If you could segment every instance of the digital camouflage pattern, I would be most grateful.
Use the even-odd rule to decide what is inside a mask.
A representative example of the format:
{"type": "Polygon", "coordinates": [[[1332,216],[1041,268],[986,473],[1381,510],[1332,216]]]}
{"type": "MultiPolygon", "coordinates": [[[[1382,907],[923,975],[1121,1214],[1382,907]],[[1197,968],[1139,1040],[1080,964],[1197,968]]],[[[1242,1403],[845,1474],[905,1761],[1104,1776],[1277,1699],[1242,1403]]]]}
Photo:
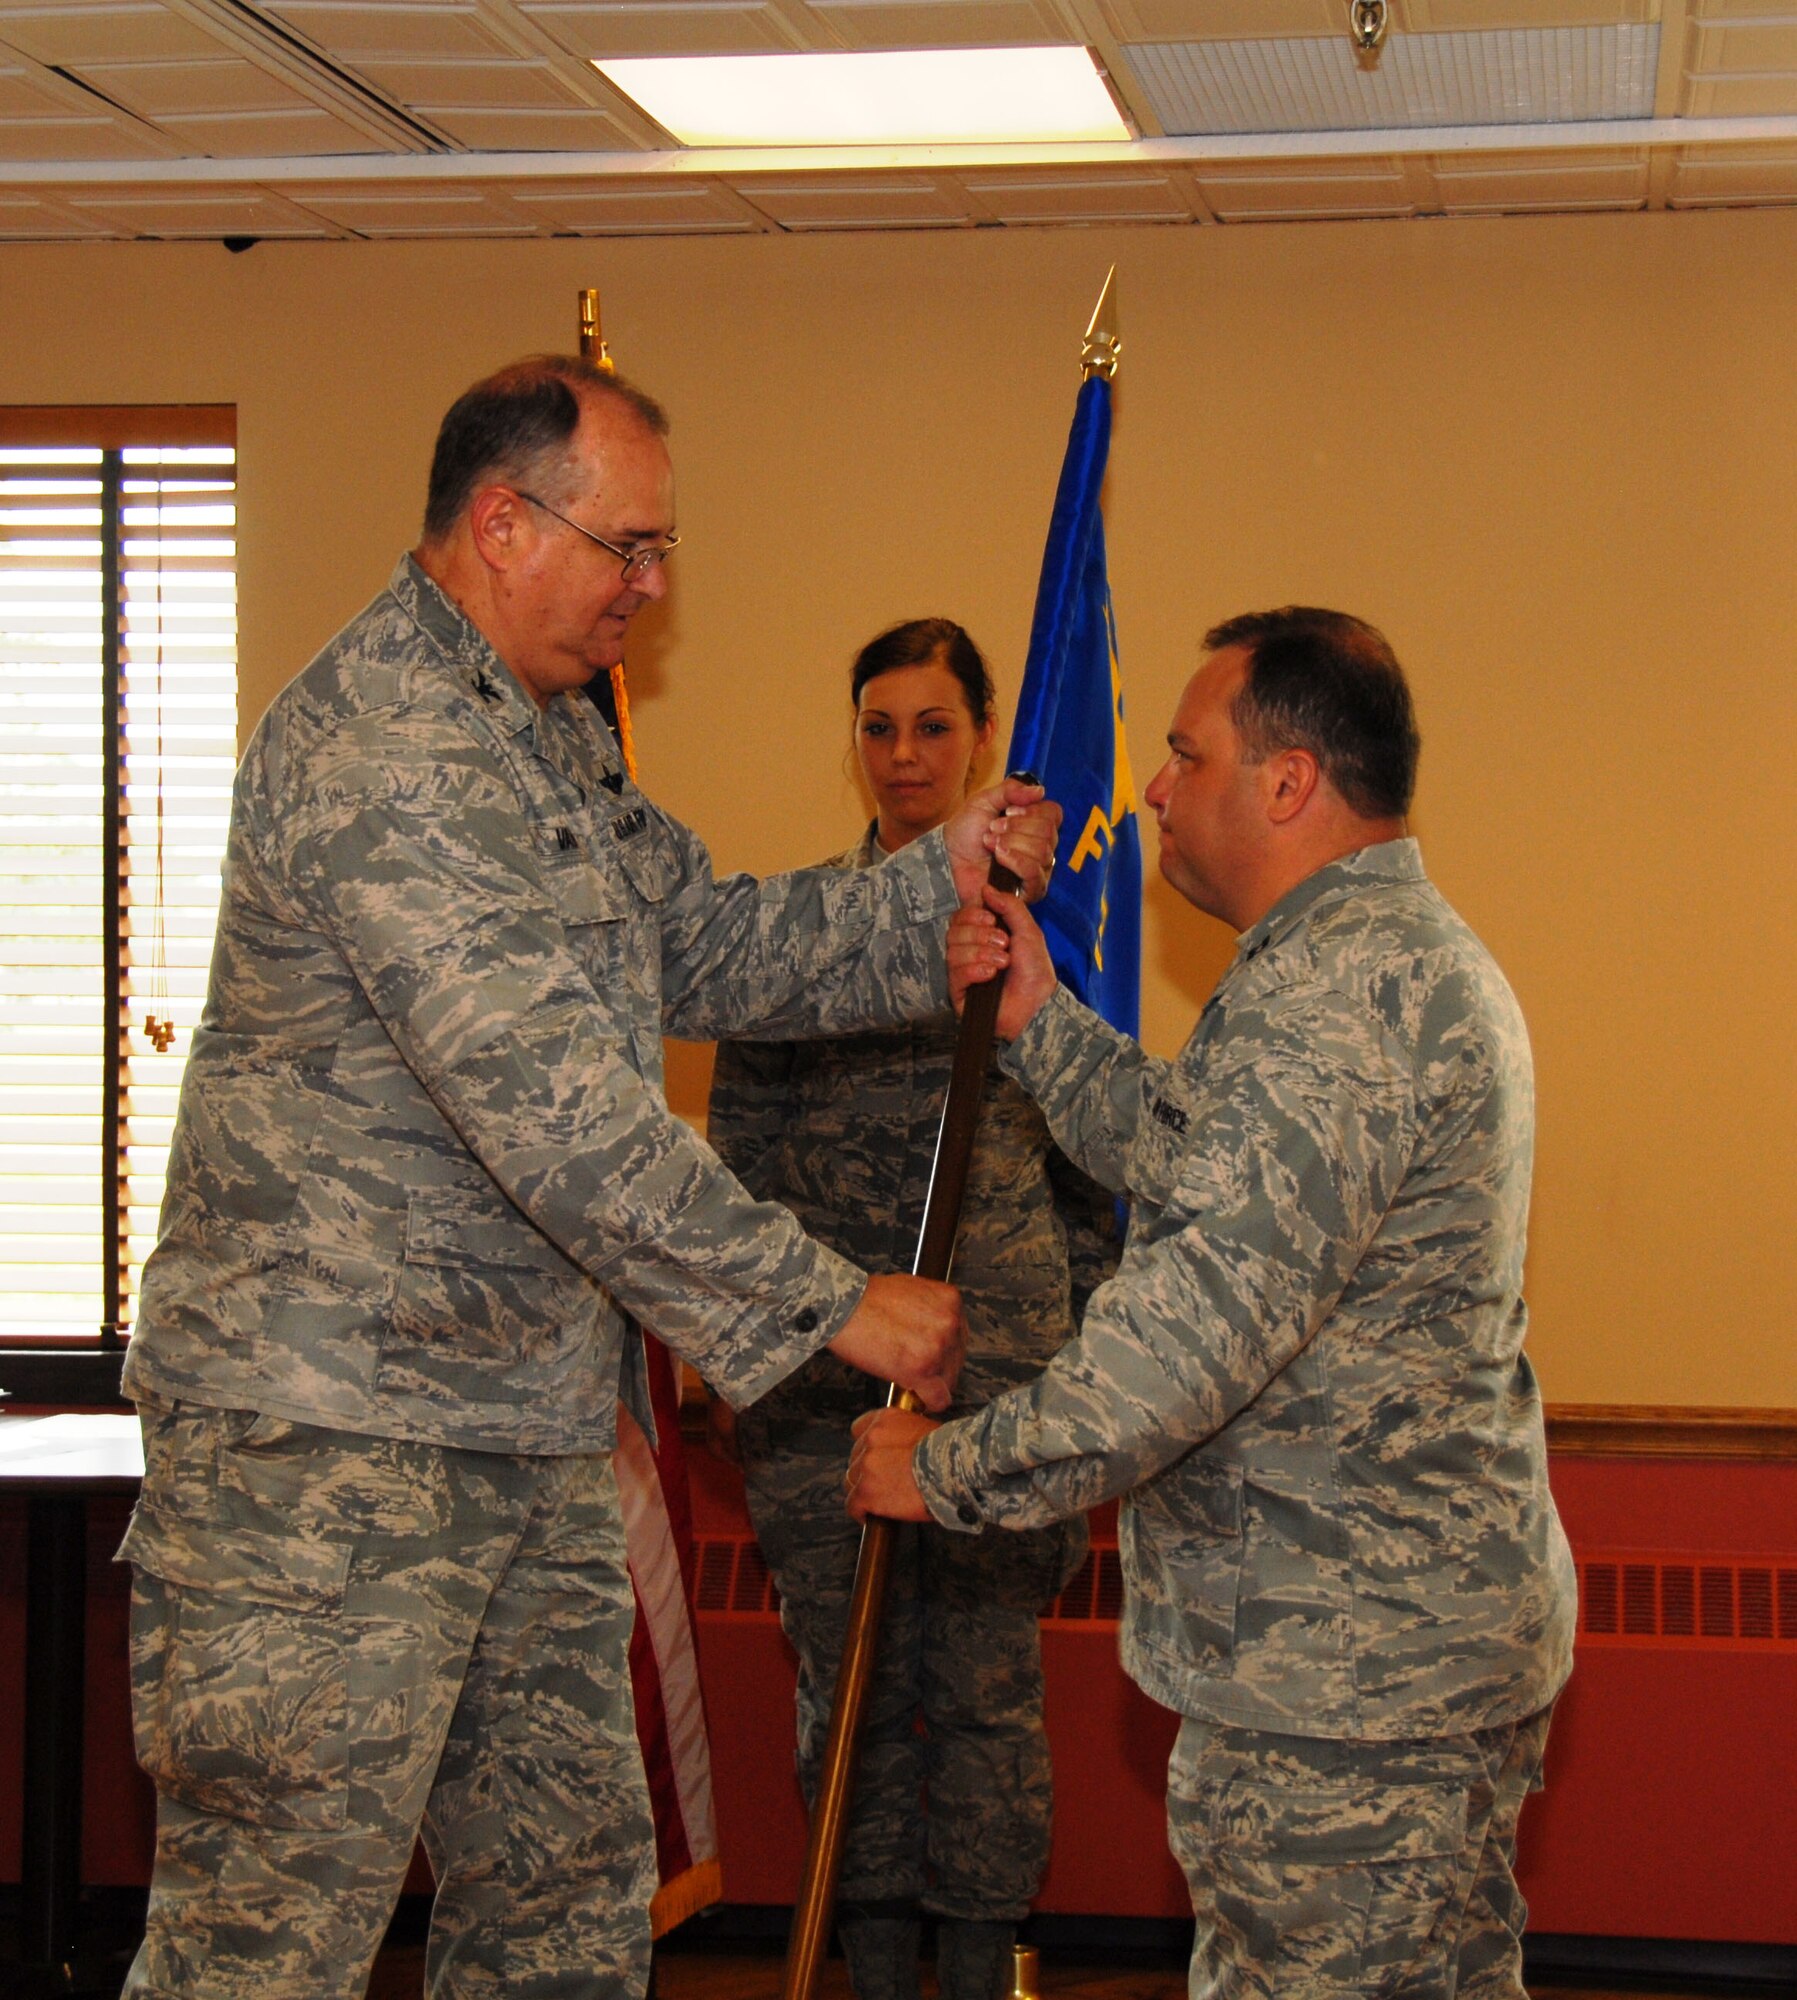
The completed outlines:
{"type": "MultiPolygon", "coordinates": [[[[950,1535],[905,1524],[895,1530],[891,1582],[870,1688],[838,1893],[839,1904],[915,1902],[946,1917],[1016,1920],[1026,1915],[1048,1861],[1053,1777],[1044,1726],[1039,1616],[1084,1558],[1084,1522],[1075,1521],[1016,1534],[950,1535]]],[[[799,1775],[808,1804],[815,1796],[852,1590],[859,1534],[843,1532],[846,1452],[833,1428],[827,1448],[745,1451],[745,1481],[758,1540],[779,1587],[781,1622],[799,1658],[797,1726],[799,1775]]],[[[751,1410],[738,1432],[755,1425],[751,1410]]]]}
{"type": "Polygon", "coordinates": [[[1550,1717],[1546,1709],[1521,1721],[1441,1738],[1352,1743],[1244,1730],[1187,1717],[1175,1745],[1168,1773],[1170,1845],[1186,1874],[1196,1917],[1189,2000],[1363,2000],[1366,1995],[1402,1995],[1404,2000],[1524,2000],[1521,1945],[1527,1910],[1512,1871],[1518,1820],[1526,1794],[1537,1785],[1550,1717]]]}
{"type": "MultiPolygon", "coordinates": [[[[771,1204],[756,1204],[662,1100],[661,1039],[891,1024],[943,1005],[940,922],[955,900],[941,839],[921,840],[881,869],[714,880],[701,842],[637,791],[592,704],[571,694],[538,708],[461,613],[407,557],[382,592],[276,700],[256,730],[237,777],[209,997],[185,1072],[158,1248],[149,1261],[124,1383],[132,1397],[249,1409],[324,1426],[488,1450],[559,1453],[609,1448],[629,1311],[737,1403],[754,1398],[837,1332],[859,1299],[865,1277],[771,1204]]],[[[634,1414],[653,1424],[639,1380],[626,1384],[634,1414]]]]}
{"type": "Polygon", "coordinates": [[[130,1999],[352,2000],[363,1992],[421,1821],[438,1882],[427,1967],[428,1990],[446,2000],[623,2000],[644,1990],[654,1846],[626,1663],[633,1604],[610,1456],[537,1457],[464,1452],[405,1440],[335,1434],[245,1411],[144,1408],[145,1484],[122,1554],[134,1563],[131,1656],[137,1755],[158,1786],[157,1853],[147,1932],[125,1990],[130,1999]]]}
{"type": "Polygon", "coordinates": [[[1521,1291],[1533,1128],[1532,1070],[1521,1012],[1491,957],[1427,881],[1412,840],[1368,846],[1312,874],[1251,929],[1178,1059],[1159,1062],[1057,991],[1003,1058],[1043,1105],[1058,1143],[1097,1180],[1132,1197],[1133,1225],[1116,1279],[1095,1293],[1079,1334],[1035,1383],[926,1438],[915,1461],[931,1514],[945,1525],[1034,1525],[1127,1492],[1120,1533],[1127,1585],[1124,1665],[1153,1698],[1193,1716],[1276,1733],[1364,1739],[1435,1737],[1517,1721],[1547,1705],[1569,1672],[1575,1607],[1574,1566],[1548,1490],[1540,1395],[1522,1346],[1526,1317],[1521,1291]]]}
{"type": "MultiPolygon", "coordinates": [[[[797,1041],[725,1041],[717,1051],[707,1136],[752,1195],[785,1205],[809,1234],[867,1272],[909,1272],[914,1261],[957,1037],[955,1017],[945,1009],[910,1026],[797,1041]]],[[[1115,1268],[1119,1247],[1115,1199],[1077,1170],[1054,1148],[1041,1110],[995,1063],[986,1080],[951,1273],[962,1295],[968,1337],[955,1408],[969,1410],[1034,1377],[1073,1332],[1085,1296],[1115,1268]]],[[[762,1422],[848,1420],[885,1400],[883,1387],[827,1354],[818,1354],[755,1403],[762,1422]]],[[[871,828],[859,843],[822,866],[851,880],[881,860],[871,828]]]]}
{"type": "MultiPolygon", "coordinates": [[[[844,1902],[919,1899],[941,1915],[1021,1919],[1046,1867],[1052,1806],[1037,1618],[1084,1557],[1084,1521],[1014,1535],[956,1536],[899,1529],[838,1893],[844,1902]]],[[[906,1028],[796,1043],[723,1043],[711,1087],[709,1138],[752,1193],[788,1205],[809,1233],[872,1273],[912,1268],[957,1034],[948,1013],[906,1028]]],[[[994,1070],[988,1077],[953,1264],[968,1327],[956,1409],[970,1409],[1031,1378],[1074,1331],[1076,1302],[1116,1264],[1116,1204],[1053,1149],[1043,1117],[1015,1082],[994,1070]]],[[[824,1353],[814,1356],[740,1416],[737,1433],[751,1518],[780,1592],[782,1623],[799,1657],[798,1762],[807,1800],[815,1794],[861,1534],[842,1506],[852,1418],[883,1400],[883,1387],[824,1353]]],[[[866,870],[881,857],[872,831],[826,866],[866,870]]]]}

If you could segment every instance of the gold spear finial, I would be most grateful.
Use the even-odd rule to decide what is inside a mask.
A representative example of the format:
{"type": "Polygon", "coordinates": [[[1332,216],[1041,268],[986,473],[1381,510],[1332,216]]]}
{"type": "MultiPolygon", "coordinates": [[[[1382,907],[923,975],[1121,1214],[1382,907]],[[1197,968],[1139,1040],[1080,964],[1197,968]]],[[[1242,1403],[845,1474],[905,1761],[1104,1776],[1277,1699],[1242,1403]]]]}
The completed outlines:
{"type": "Polygon", "coordinates": [[[578,293],[580,354],[606,372],[616,372],[601,331],[600,294],[596,288],[583,288],[578,293]]]}
{"type": "Polygon", "coordinates": [[[1083,379],[1100,376],[1109,382],[1117,371],[1122,345],[1117,323],[1116,305],[1113,294],[1116,269],[1114,264],[1108,272],[1097,303],[1085,333],[1081,357],[1083,379]]]}

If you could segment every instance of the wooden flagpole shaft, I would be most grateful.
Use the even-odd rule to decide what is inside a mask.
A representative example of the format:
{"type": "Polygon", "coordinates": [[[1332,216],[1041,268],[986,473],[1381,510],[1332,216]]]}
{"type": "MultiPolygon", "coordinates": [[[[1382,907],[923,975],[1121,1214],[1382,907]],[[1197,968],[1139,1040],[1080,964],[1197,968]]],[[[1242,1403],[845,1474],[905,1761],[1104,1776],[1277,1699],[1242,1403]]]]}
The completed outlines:
{"type": "MultiPolygon", "coordinates": [[[[818,1971],[827,1949],[849,1811],[852,1803],[861,1734],[888,1587],[893,1521],[871,1516],[864,1525],[821,1770],[785,1966],[782,2000],[812,2000],[818,1971]]],[[[1004,981],[1002,974],[970,990],[964,1004],[913,1272],[936,1281],[948,1279],[1004,981]]],[[[1019,878],[995,861],[989,875],[991,886],[1013,895],[1021,889],[1019,878]]],[[[893,1385],[888,1406],[917,1411],[917,1397],[893,1385]]]]}

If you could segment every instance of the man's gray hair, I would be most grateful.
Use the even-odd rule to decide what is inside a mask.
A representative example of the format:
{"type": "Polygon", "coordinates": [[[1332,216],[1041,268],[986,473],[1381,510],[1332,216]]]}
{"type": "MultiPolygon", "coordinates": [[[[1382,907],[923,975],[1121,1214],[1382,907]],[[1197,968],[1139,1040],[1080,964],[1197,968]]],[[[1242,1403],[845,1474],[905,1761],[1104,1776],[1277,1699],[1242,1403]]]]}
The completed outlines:
{"type": "Polygon", "coordinates": [[[516,361],[470,387],[451,405],[438,431],[429,478],[423,536],[428,543],[444,539],[478,491],[486,484],[554,485],[586,399],[604,395],[626,406],[654,436],[666,437],[670,427],[666,412],[654,398],[618,374],[606,372],[584,357],[543,354],[516,361]]]}

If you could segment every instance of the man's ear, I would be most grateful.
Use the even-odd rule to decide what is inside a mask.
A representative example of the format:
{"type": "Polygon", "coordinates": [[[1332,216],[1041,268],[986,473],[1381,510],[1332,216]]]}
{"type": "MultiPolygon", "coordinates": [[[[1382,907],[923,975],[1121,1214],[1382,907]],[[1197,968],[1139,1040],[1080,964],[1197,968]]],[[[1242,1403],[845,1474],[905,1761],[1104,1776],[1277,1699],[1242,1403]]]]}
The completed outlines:
{"type": "Polygon", "coordinates": [[[1288,824],[1300,814],[1316,792],[1322,777],[1317,759],[1311,751],[1300,748],[1289,748],[1271,753],[1263,762],[1263,793],[1269,820],[1276,825],[1288,824]]]}
{"type": "Polygon", "coordinates": [[[526,520],[527,506],[510,488],[495,485],[482,488],[470,502],[467,515],[470,537],[479,556],[490,568],[501,570],[512,568],[532,527],[526,520]]]}

